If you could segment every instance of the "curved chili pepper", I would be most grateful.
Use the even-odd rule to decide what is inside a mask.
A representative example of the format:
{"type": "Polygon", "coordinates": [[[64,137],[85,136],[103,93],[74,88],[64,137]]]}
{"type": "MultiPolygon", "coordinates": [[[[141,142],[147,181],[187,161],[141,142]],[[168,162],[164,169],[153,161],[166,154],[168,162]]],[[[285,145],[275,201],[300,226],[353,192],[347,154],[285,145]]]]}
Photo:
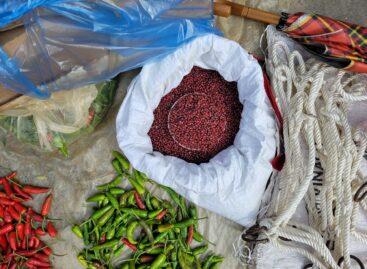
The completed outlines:
{"type": "Polygon", "coordinates": [[[115,187],[121,183],[123,178],[121,175],[120,175],[115,178],[115,179],[108,183],[97,186],[96,189],[101,191],[106,190],[108,190],[110,188],[115,187]]]}
{"type": "Polygon", "coordinates": [[[7,207],[4,211],[4,221],[7,223],[11,223],[13,219],[8,211],[7,207]]]}
{"type": "Polygon", "coordinates": [[[57,233],[57,231],[53,224],[50,222],[48,222],[46,226],[47,231],[50,237],[56,237],[57,233]]]}
{"type": "Polygon", "coordinates": [[[156,219],[159,220],[163,219],[164,217],[167,213],[167,209],[165,209],[157,215],[156,219]]]}
{"type": "Polygon", "coordinates": [[[18,223],[16,226],[16,230],[17,238],[21,241],[23,240],[25,235],[24,228],[24,224],[22,223],[18,223]]]}
{"type": "Polygon", "coordinates": [[[15,203],[13,207],[15,208],[15,210],[21,214],[24,214],[27,210],[28,209],[19,203],[15,203]]]}
{"type": "Polygon", "coordinates": [[[13,231],[12,233],[11,231],[8,237],[9,244],[12,250],[16,251],[17,250],[17,246],[16,233],[13,231]]]}
{"type": "Polygon", "coordinates": [[[194,234],[194,225],[190,225],[188,229],[188,233],[186,242],[189,247],[191,243],[192,243],[194,234]]]}
{"type": "Polygon", "coordinates": [[[23,191],[29,194],[40,194],[49,192],[49,190],[51,189],[42,187],[27,185],[26,184],[23,188],[23,191]]]}
{"type": "Polygon", "coordinates": [[[102,201],[107,197],[103,194],[101,193],[97,193],[99,194],[96,194],[90,197],[85,201],[89,202],[100,202],[102,201]]]}
{"type": "Polygon", "coordinates": [[[0,246],[4,252],[5,251],[6,251],[8,246],[8,242],[5,236],[6,235],[0,235],[0,246]]]}
{"type": "Polygon", "coordinates": [[[8,207],[8,211],[11,217],[15,220],[19,222],[21,218],[21,214],[14,209],[14,207],[10,206],[8,207]]]}
{"type": "Polygon", "coordinates": [[[27,200],[32,200],[32,196],[22,190],[17,184],[13,184],[13,186],[12,186],[16,194],[17,194],[27,200]]]}
{"type": "Polygon", "coordinates": [[[40,227],[35,230],[35,234],[39,236],[43,236],[46,235],[46,232],[40,227]]]}
{"type": "Polygon", "coordinates": [[[6,194],[7,194],[8,197],[10,197],[14,194],[11,187],[10,182],[9,184],[8,180],[4,180],[3,182],[3,186],[6,194]]]}
{"type": "Polygon", "coordinates": [[[134,179],[131,176],[127,176],[127,178],[130,183],[135,190],[141,195],[143,195],[145,192],[145,188],[141,185],[134,179]]]}
{"type": "Polygon", "coordinates": [[[49,257],[45,254],[40,253],[36,253],[32,256],[37,259],[44,262],[49,262],[49,257]]]}
{"type": "Polygon", "coordinates": [[[4,197],[0,197],[0,204],[3,205],[11,205],[11,206],[15,204],[15,201],[9,199],[4,197]]]}
{"type": "Polygon", "coordinates": [[[41,215],[43,216],[47,216],[50,210],[52,202],[53,195],[51,194],[44,200],[41,210],[41,215]]]}
{"type": "Polygon", "coordinates": [[[108,248],[112,248],[118,244],[119,242],[119,240],[115,240],[117,239],[113,240],[103,243],[103,244],[92,247],[91,250],[96,251],[108,248]]]}
{"type": "Polygon", "coordinates": [[[33,211],[31,216],[33,221],[39,222],[42,223],[44,219],[43,218],[43,217],[38,214],[34,212],[33,211]]]}
{"type": "Polygon", "coordinates": [[[137,205],[139,209],[145,210],[146,208],[143,202],[141,197],[137,191],[134,191],[134,197],[137,205]]]}
{"type": "Polygon", "coordinates": [[[160,254],[154,261],[150,266],[150,269],[157,269],[162,267],[165,262],[167,257],[166,256],[165,254],[160,254]]]}
{"type": "Polygon", "coordinates": [[[6,234],[12,231],[13,231],[14,227],[13,224],[8,224],[4,225],[4,226],[0,228],[0,235],[6,234]]]}
{"type": "Polygon", "coordinates": [[[131,223],[127,228],[127,238],[129,242],[133,244],[137,244],[138,243],[134,238],[134,233],[136,229],[139,225],[139,222],[135,221],[131,223]]]}
{"type": "Polygon", "coordinates": [[[35,258],[31,258],[27,260],[26,265],[30,265],[38,267],[51,267],[51,264],[48,262],[44,262],[39,260],[35,258]]]}
{"type": "Polygon", "coordinates": [[[73,233],[78,237],[82,239],[83,239],[83,234],[80,228],[78,227],[80,226],[74,225],[71,230],[72,230],[73,233]]]}
{"type": "Polygon", "coordinates": [[[45,247],[41,250],[48,256],[50,256],[52,253],[52,249],[46,246],[47,247],[45,247]]]}
{"type": "Polygon", "coordinates": [[[130,169],[130,164],[128,160],[120,153],[116,151],[113,151],[112,153],[113,157],[115,157],[120,163],[122,167],[125,171],[129,171],[130,169]]]}

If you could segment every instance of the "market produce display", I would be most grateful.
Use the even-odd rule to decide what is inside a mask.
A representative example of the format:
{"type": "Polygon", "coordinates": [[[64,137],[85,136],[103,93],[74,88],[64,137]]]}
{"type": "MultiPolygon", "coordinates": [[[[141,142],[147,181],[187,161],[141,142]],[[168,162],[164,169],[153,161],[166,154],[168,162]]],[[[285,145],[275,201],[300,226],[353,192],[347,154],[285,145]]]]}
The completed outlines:
{"type": "MultiPolygon", "coordinates": [[[[98,92],[96,97],[91,104],[89,108],[89,116],[85,123],[85,125],[76,132],[68,133],[60,131],[56,131],[51,129],[47,130],[47,139],[52,148],[58,149],[64,156],[69,156],[67,145],[75,141],[82,135],[90,133],[95,129],[98,124],[102,122],[113,102],[116,92],[118,84],[117,78],[113,80],[94,85],[96,86],[98,92]]],[[[25,143],[42,146],[41,138],[44,134],[39,132],[45,132],[44,128],[38,129],[34,115],[22,116],[9,116],[3,115],[0,111],[0,128],[15,135],[17,139],[25,143]]],[[[75,118],[77,115],[71,115],[73,111],[57,111],[54,120],[62,126],[67,126],[68,124],[66,118],[75,118]]],[[[6,110],[4,114],[8,113],[6,110]]]]}
{"type": "Polygon", "coordinates": [[[154,121],[149,133],[154,149],[164,154],[178,157],[189,162],[198,163],[207,162],[218,153],[232,144],[239,128],[243,106],[238,99],[237,82],[227,82],[217,71],[207,70],[194,66],[190,73],[184,77],[179,86],[163,97],[159,105],[154,112],[154,121]]]}
{"type": "Polygon", "coordinates": [[[0,193],[0,242],[1,256],[0,269],[11,268],[11,269],[22,268],[27,268],[31,269],[40,268],[51,268],[50,256],[53,251],[41,239],[41,237],[47,235],[51,237],[56,237],[57,231],[48,216],[51,208],[52,200],[52,193],[47,196],[42,205],[40,213],[35,212],[32,208],[22,203],[32,200],[32,195],[46,194],[50,192],[50,188],[39,187],[28,185],[23,185],[16,179],[17,173],[14,172],[4,177],[0,177],[0,185],[4,188],[0,193]]]}
{"type": "Polygon", "coordinates": [[[214,268],[223,261],[222,257],[212,253],[207,253],[208,247],[208,242],[198,231],[199,219],[196,207],[188,204],[186,200],[171,189],[157,184],[146,177],[146,175],[134,169],[123,155],[118,152],[114,151],[112,164],[117,173],[115,179],[103,185],[97,186],[99,192],[88,198],[87,202],[95,204],[94,211],[89,218],[82,223],[72,227],[73,233],[84,241],[85,247],[78,255],[79,262],[86,268],[121,268],[125,269],[140,268],[180,268],[184,269],[195,268],[201,268],[205,269],[214,268]],[[145,188],[149,183],[165,190],[171,200],[162,199],[153,195],[145,188]],[[127,183],[132,188],[123,188],[119,186],[127,183]]]}

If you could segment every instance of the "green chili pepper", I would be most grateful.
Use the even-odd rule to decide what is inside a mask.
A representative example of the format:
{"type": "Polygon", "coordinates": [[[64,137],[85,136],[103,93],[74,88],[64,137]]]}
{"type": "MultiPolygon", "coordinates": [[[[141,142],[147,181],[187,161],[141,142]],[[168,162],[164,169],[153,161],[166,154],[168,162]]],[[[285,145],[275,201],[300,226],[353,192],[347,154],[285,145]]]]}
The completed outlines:
{"type": "Polygon", "coordinates": [[[155,255],[160,254],[164,252],[164,248],[158,247],[153,247],[155,248],[148,249],[147,252],[148,254],[155,255]]]}
{"type": "Polygon", "coordinates": [[[136,181],[136,182],[142,186],[146,185],[145,184],[145,181],[143,177],[141,176],[139,171],[135,170],[134,170],[133,174],[136,181]]]}
{"type": "Polygon", "coordinates": [[[122,166],[122,167],[125,171],[129,171],[130,167],[130,164],[128,160],[120,153],[116,151],[113,151],[112,153],[113,157],[114,157],[119,161],[122,166]]]}
{"type": "Polygon", "coordinates": [[[112,240],[107,242],[100,245],[95,246],[91,248],[91,250],[96,251],[108,248],[111,248],[117,245],[118,243],[119,245],[119,240],[115,239],[116,240],[112,240]]]}
{"type": "Polygon", "coordinates": [[[129,269],[135,269],[135,264],[134,260],[131,260],[129,263],[129,269]]]}
{"type": "Polygon", "coordinates": [[[153,235],[151,230],[150,228],[145,221],[141,220],[139,220],[139,223],[143,228],[150,242],[154,241],[153,235]]]}
{"type": "Polygon", "coordinates": [[[153,208],[151,202],[151,196],[149,192],[146,194],[145,201],[146,205],[148,210],[151,211],[153,211],[153,208]]]}
{"type": "Polygon", "coordinates": [[[120,245],[122,246],[117,246],[119,247],[115,250],[114,251],[114,255],[115,257],[119,256],[123,253],[125,245],[120,245]]]}
{"type": "Polygon", "coordinates": [[[136,201],[134,195],[133,191],[132,194],[131,192],[128,198],[127,204],[130,206],[136,206],[136,201]]]}
{"type": "Polygon", "coordinates": [[[157,237],[156,236],[153,242],[152,241],[152,245],[153,245],[160,242],[167,237],[168,233],[169,232],[162,232],[164,233],[160,233],[157,237]]]}
{"type": "Polygon", "coordinates": [[[169,201],[163,200],[161,203],[161,207],[166,208],[171,216],[174,217],[176,214],[176,210],[171,204],[169,201]]]}
{"type": "Polygon", "coordinates": [[[150,269],[157,269],[162,267],[165,262],[167,257],[166,256],[165,254],[160,254],[152,263],[150,267],[150,269]]]}
{"type": "Polygon", "coordinates": [[[203,267],[203,269],[209,269],[213,266],[222,262],[223,261],[223,257],[218,256],[214,255],[209,255],[204,262],[203,267]]]}
{"type": "Polygon", "coordinates": [[[100,232],[98,227],[97,226],[94,230],[95,235],[97,243],[100,239],[100,232]]]}
{"type": "Polygon", "coordinates": [[[142,218],[146,218],[148,214],[149,213],[145,210],[138,209],[132,208],[123,208],[119,209],[124,213],[127,213],[131,215],[137,216],[142,218]]]}
{"type": "Polygon", "coordinates": [[[188,232],[188,228],[186,227],[180,229],[180,234],[183,239],[186,239],[187,237],[188,232]]]}
{"type": "Polygon", "coordinates": [[[72,230],[73,233],[78,237],[82,239],[83,239],[83,234],[79,226],[75,225],[74,225],[71,230],[72,230]]]}
{"type": "Polygon", "coordinates": [[[115,170],[118,174],[122,174],[123,172],[120,162],[116,159],[115,158],[112,162],[112,166],[113,166],[115,170]]]}
{"type": "Polygon", "coordinates": [[[151,212],[149,212],[148,217],[150,219],[152,219],[158,216],[164,209],[159,209],[151,212]]]}
{"type": "Polygon", "coordinates": [[[110,188],[115,187],[118,185],[122,182],[123,177],[122,175],[118,175],[117,177],[110,182],[102,185],[97,186],[96,189],[101,191],[106,190],[110,188]]]}
{"type": "Polygon", "coordinates": [[[178,244],[180,247],[182,249],[186,251],[189,251],[189,248],[182,238],[178,238],[177,240],[178,244]]]}
{"type": "Polygon", "coordinates": [[[112,208],[104,214],[98,221],[98,223],[97,223],[99,227],[102,227],[113,215],[115,210],[116,209],[112,208]]]}
{"type": "Polygon", "coordinates": [[[85,201],[89,202],[98,202],[103,201],[106,196],[103,194],[99,193],[97,194],[96,194],[90,197],[85,201]]]}
{"type": "Polygon", "coordinates": [[[195,263],[196,267],[194,268],[198,269],[202,269],[202,268],[201,264],[200,259],[196,258],[195,261],[195,263]]]}
{"type": "Polygon", "coordinates": [[[174,234],[173,230],[169,230],[168,235],[170,240],[175,240],[176,238],[175,234],[174,234]]]}
{"type": "Polygon", "coordinates": [[[78,258],[79,263],[85,268],[89,267],[88,266],[88,263],[83,255],[78,255],[77,260],[78,258]]]}
{"type": "Polygon", "coordinates": [[[105,198],[102,203],[102,206],[107,206],[109,204],[109,200],[106,198],[105,198]]]}
{"type": "Polygon", "coordinates": [[[126,228],[123,224],[122,226],[120,226],[117,230],[116,236],[118,237],[122,237],[125,233],[126,232],[126,228]]]}
{"type": "Polygon", "coordinates": [[[195,267],[193,265],[182,250],[180,249],[178,252],[178,258],[179,264],[182,269],[191,269],[195,267]]]}
{"type": "Polygon", "coordinates": [[[119,211],[120,206],[119,205],[118,201],[117,200],[111,193],[107,192],[106,194],[107,198],[114,208],[119,211]]]}
{"type": "Polygon", "coordinates": [[[89,233],[87,225],[84,225],[83,228],[83,241],[85,245],[89,245],[90,241],[89,243],[89,233]]]}
{"type": "Polygon", "coordinates": [[[196,231],[195,231],[193,236],[194,240],[200,243],[204,240],[204,238],[201,234],[196,231]]]}
{"type": "Polygon", "coordinates": [[[119,224],[123,222],[124,218],[126,217],[125,214],[123,215],[117,215],[114,220],[112,226],[115,227],[119,225],[119,224]]]}
{"type": "Polygon", "coordinates": [[[125,191],[125,190],[121,188],[115,187],[109,189],[110,193],[116,196],[116,195],[120,195],[126,192],[125,191]]]}
{"type": "Polygon", "coordinates": [[[156,208],[156,210],[161,208],[160,202],[159,201],[156,197],[152,197],[150,202],[151,202],[152,205],[155,210],[156,208]]]}
{"type": "Polygon", "coordinates": [[[92,220],[96,221],[108,211],[113,207],[110,205],[108,205],[96,211],[92,214],[91,219],[94,219],[92,220]]]}
{"type": "Polygon", "coordinates": [[[133,192],[131,191],[127,191],[129,192],[126,192],[120,196],[119,203],[122,206],[126,206],[127,202],[127,200],[132,193],[133,195],[133,192]]]}
{"type": "Polygon", "coordinates": [[[158,232],[160,233],[167,232],[173,229],[171,228],[174,228],[174,225],[172,224],[162,224],[158,226],[158,232]]]}
{"type": "Polygon", "coordinates": [[[134,179],[131,177],[129,176],[127,177],[129,181],[132,186],[139,194],[140,195],[144,195],[145,191],[145,188],[141,185],[134,179]]]}
{"type": "Polygon", "coordinates": [[[109,229],[111,230],[107,231],[106,238],[108,240],[112,240],[110,239],[114,238],[116,230],[114,229],[116,228],[111,228],[109,229]]]}
{"type": "Polygon", "coordinates": [[[135,221],[131,223],[127,228],[127,239],[128,239],[130,243],[135,244],[139,243],[134,239],[134,233],[136,229],[139,225],[139,222],[135,221]]]}
{"type": "Polygon", "coordinates": [[[200,246],[193,249],[192,252],[194,256],[197,256],[204,253],[208,250],[208,245],[203,245],[205,246],[200,246]]]}
{"type": "Polygon", "coordinates": [[[130,269],[129,263],[123,263],[120,267],[120,269],[130,269]]]}
{"type": "Polygon", "coordinates": [[[188,216],[187,209],[185,203],[175,191],[170,188],[165,186],[161,186],[169,195],[172,200],[179,206],[182,211],[184,217],[186,218],[188,216]]]}
{"type": "Polygon", "coordinates": [[[196,220],[194,224],[194,227],[197,231],[198,227],[198,220],[197,222],[198,216],[198,212],[196,206],[192,206],[189,208],[190,216],[191,218],[196,220]]]}

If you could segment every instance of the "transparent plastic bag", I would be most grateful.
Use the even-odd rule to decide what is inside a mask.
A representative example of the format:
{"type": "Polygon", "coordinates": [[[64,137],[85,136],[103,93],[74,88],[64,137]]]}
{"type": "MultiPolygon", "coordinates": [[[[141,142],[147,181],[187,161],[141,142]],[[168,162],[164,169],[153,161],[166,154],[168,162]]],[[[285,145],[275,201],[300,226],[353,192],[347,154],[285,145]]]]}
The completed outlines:
{"type": "Polygon", "coordinates": [[[49,100],[41,100],[25,96],[20,97],[15,100],[0,107],[0,128],[11,134],[15,135],[17,139],[23,142],[39,146],[43,149],[50,151],[57,149],[66,156],[68,156],[67,145],[73,142],[79,137],[84,134],[92,132],[95,128],[104,118],[113,102],[117,87],[117,78],[111,81],[87,86],[73,90],[54,93],[49,100]]]}
{"type": "Polygon", "coordinates": [[[0,49],[0,83],[20,93],[40,98],[48,98],[53,91],[75,88],[102,81],[112,78],[121,72],[140,67],[148,61],[168,54],[182,44],[197,36],[217,31],[213,28],[212,0],[157,0],[153,1],[145,0],[84,0],[80,1],[60,0],[37,0],[33,1],[19,0],[7,0],[0,4],[0,27],[5,27],[21,17],[26,29],[26,37],[13,56],[9,56],[5,51],[0,49]]]}

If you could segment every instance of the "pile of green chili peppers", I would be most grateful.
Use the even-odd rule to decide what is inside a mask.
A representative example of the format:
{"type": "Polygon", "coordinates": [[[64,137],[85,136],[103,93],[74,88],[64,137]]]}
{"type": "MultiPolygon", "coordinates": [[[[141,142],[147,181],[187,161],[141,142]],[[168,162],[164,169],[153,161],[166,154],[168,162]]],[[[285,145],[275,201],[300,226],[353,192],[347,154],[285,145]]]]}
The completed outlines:
{"type": "Polygon", "coordinates": [[[115,179],[108,183],[97,187],[100,192],[87,199],[87,202],[96,204],[95,210],[87,220],[80,224],[72,227],[73,233],[84,241],[85,247],[78,255],[79,262],[87,269],[108,269],[106,268],[135,269],[179,268],[186,269],[198,268],[206,269],[219,268],[219,264],[223,261],[223,257],[208,252],[207,242],[197,230],[199,221],[196,207],[189,203],[170,188],[155,183],[144,174],[134,169],[123,155],[117,151],[113,151],[114,158],[112,164],[117,173],[115,179]],[[170,197],[169,201],[153,196],[146,188],[146,184],[153,184],[165,190],[170,197]],[[129,190],[119,187],[126,179],[129,183],[129,190]],[[193,248],[193,241],[197,242],[193,248]]]}

